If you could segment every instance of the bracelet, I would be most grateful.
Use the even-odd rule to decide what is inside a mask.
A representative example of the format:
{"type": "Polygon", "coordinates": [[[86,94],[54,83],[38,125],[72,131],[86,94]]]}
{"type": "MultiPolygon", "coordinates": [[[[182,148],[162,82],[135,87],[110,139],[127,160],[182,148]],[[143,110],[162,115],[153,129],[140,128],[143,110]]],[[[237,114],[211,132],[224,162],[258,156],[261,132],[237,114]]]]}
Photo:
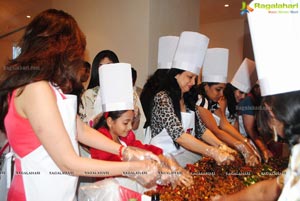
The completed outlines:
{"type": "Polygon", "coordinates": [[[124,147],[122,144],[119,148],[119,157],[122,158],[123,154],[122,155],[122,151],[124,147]]]}

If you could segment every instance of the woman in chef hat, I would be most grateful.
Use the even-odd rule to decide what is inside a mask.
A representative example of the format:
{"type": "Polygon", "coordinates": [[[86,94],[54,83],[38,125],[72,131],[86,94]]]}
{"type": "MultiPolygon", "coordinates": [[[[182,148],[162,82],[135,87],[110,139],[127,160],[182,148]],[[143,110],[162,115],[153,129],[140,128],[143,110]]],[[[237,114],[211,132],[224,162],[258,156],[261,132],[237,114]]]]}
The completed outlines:
{"type": "Polygon", "coordinates": [[[150,143],[163,148],[165,153],[172,153],[183,168],[188,163],[193,163],[199,160],[202,154],[213,158],[219,163],[228,163],[235,158],[229,153],[208,145],[197,139],[207,135],[214,144],[213,136],[210,136],[211,133],[201,124],[195,131],[195,115],[192,108],[188,108],[184,96],[195,84],[196,78],[200,71],[208,44],[209,39],[204,35],[194,32],[183,32],[181,34],[172,64],[172,68],[168,72],[166,79],[160,90],[154,97],[150,123],[152,138],[150,143]]]}
{"type": "Polygon", "coordinates": [[[207,50],[203,66],[202,77],[202,82],[199,86],[198,91],[198,100],[196,104],[196,114],[201,122],[217,136],[217,137],[230,146],[236,149],[242,153],[245,159],[246,164],[253,166],[259,163],[258,154],[250,144],[247,139],[243,136],[231,125],[228,122],[222,111],[218,102],[223,96],[223,92],[225,88],[227,81],[228,57],[229,53],[228,49],[222,48],[211,48],[207,50]]]}
{"type": "MultiPolygon", "coordinates": [[[[150,168],[149,174],[139,175],[136,179],[142,183],[152,183],[158,174],[157,163],[151,160],[144,160],[146,156],[159,161],[158,157],[150,152],[142,150],[137,151],[129,147],[125,148],[118,144],[98,134],[98,132],[84,124],[77,115],[77,97],[69,94],[76,86],[80,86],[80,82],[76,78],[77,72],[82,65],[86,42],[83,34],[74,18],[63,10],[49,9],[37,15],[27,26],[20,43],[21,51],[20,55],[8,63],[0,79],[0,129],[6,133],[10,145],[14,152],[8,153],[5,158],[6,170],[11,170],[12,155],[14,159],[15,172],[11,185],[0,186],[2,198],[6,196],[2,191],[9,188],[8,200],[48,200],[53,201],[76,200],[76,191],[78,176],[84,176],[88,177],[103,176],[99,173],[92,174],[98,171],[108,171],[109,176],[120,175],[124,171],[133,171],[150,168]],[[121,162],[110,162],[79,157],[78,142],[113,153],[119,153],[126,160],[143,159],[143,161],[121,162]]],[[[6,181],[10,182],[11,173],[5,170],[0,179],[2,184],[3,178],[7,177],[6,181]]]]}
{"type": "Polygon", "coordinates": [[[145,143],[149,143],[151,139],[150,122],[151,115],[152,109],[152,101],[155,95],[158,91],[160,87],[160,86],[166,78],[167,73],[171,67],[172,62],[178,42],[179,38],[178,36],[163,36],[159,38],[158,49],[158,62],[157,69],[154,73],[154,74],[150,76],[145,84],[141,93],[140,98],[146,118],[146,121],[144,125],[145,131],[145,137],[144,141],[145,143]]]}
{"type": "MultiPolygon", "coordinates": [[[[138,139],[137,141],[132,129],[132,122],[134,118],[134,100],[132,95],[133,91],[131,71],[131,67],[130,64],[122,63],[110,64],[104,65],[99,69],[100,87],[100,92],[102,103],[102,109],[104,113],[97,124],[93,127],[96,129],[102,134],[124,147],[130,146],[139,148],[150,151],[160,157],[162,161],[168,160],[163,155],[163,150],[153,145],[142,144],[138,139]],[[111,79],[112,76],[116,79],[111,79]]],[[[90,149],[92,159],[96,159],[112,161],[121,161],[122,159],[119,155],[113,154],[106,151],[93,148],[90,149]]],[[[176,170],[181,172],[182,176],[173,174],[172,180],[173,184],[182,182],[188,186],[192,183],[192,177],[183,169],[179,166],[173,166],[176,170]]],[[[138,186],[136,182],[131,182],[127,179],[125,179],[127,188],[132,183],[134,187],[138,186]]],[[[138,187],[132,190],[140,191],[138,187]]],[[[124,182],[124,179],[120,180],[124,182]]]]}
{"type": "Polygon", "coordinates": [[[257,80],[257,75],[256,71],[255,62],[247,58],[245,58],[237,71],[234,76],[230,83],[227,84],[224,90],[224,98],[221,98],[219,102],[221,108],[226,118],[240,133],[246,137],[249,136],[251,140],[251,143],[255,142],[256,147],[260,150],[261,156],[266,162],[273,155],[268,149],[263,141],[259,136],[256,124],[255,111],[254,105],[246,105],[252,98],[251,96],[247,96],[246,101],[244,100],[246,96],[250,91],[256,84],[257,80]]]}
{"type": "Polygon", "coordinates": [[[152,102],[154,96],[158,91],[161,84],[166,77],[166,75],[168,71],[171,67],[173,57],[178,43],[179,37],[177,36],[163,36],[159,38],[158,47],[158,58],[157,69],[147,80],[143,87],[142,91],[140,95],[140,100],[145,114],[146,122],[144,123],[145,135],[144,142],[149,144],[151,137],[150,122],[152,106],[151,102],[152,102]]]}
{"type": "MultiPolygon", "coordinates": [[[[300,89],[299,74],[296,72],[300,65],[299,55],[300,39],[299,35],[300,31],[299,25],[300,21],[299,13],[296,14],[289,12],[285,14],[276,13],[270,14],[268,10],[262,9],[255,9],[255,11],[248,14],[248,19],[259,81],[263,98],[262,105],[267,110],[260,110],[259,113],[260,124],[269,132],[273,130],[274,138],[279,135],[288,139],[290,143],[291,153],[289,164],[285,174],[281,174],[277,178],[263,181],[255,184],[235,194],[216,198],[212,200],[259,200],[263,201],[267,200],[292,201],[300,200],[300,105],[300,89]],[[278,81],[284,79],[284,84],[278,81]]],[[[253,1],[249,6],[259,3],[265,3],[265,1],[253,1]]],[[[274,4],[279,2],[276,0],[271,0],[267,3],[274,4]]]]}

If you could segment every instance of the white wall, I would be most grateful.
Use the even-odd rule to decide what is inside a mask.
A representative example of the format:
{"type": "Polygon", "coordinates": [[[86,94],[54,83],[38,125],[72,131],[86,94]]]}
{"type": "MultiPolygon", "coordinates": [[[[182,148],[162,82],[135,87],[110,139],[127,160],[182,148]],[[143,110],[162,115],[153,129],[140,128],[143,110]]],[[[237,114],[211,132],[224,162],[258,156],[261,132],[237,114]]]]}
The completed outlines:
{"type": "Polygon", "coordinates": [[[124,62],[131,63],[132,65],[138,72],[139,77],[137,82],[138,86],[142,81],[141,77],[146,77],[142,74],[148,72],[144,70],[147,66],[149,47],[149,0],[131,0],[127,1],[119,0],[89,0],[85,1],[79,0],[66,0],[62,1],[58,0],[52,0],[53,8],[62,9],[71,14],[77,21],[82,30],[85,34],[87,38],[87,60],[92,64],[93,59],[98,52],[105,49],[109,49],[114,51],[118,55],[120,62],[124,62]]]}
{"type": "Polygon", "coordinates": [[[17,43],[20,39],[22,36],[24,32],[24,30],[20,30],[20,31],[13,34],[9,36],[2,39],[0,39],[0,53],[1,51],[0,58],[0,73],[2,73],[5,68],[5,66],[10,58],[11,60],[12,58],[12,49],[13,45],[17,43]]]}
{"type": "Polygon", "coordinates": [[[209,48],[216,47],[229,48],[229,56],[228,77],[228,81],[230,82],[234,74],[240,65],[243,59],[244,34],[244,19],[235,19],[237,20],[232,20],[217,22],[216,23],[202,24],[200,26],[200,32],[206,35],[210,38],[209,48]]]}
{"type": "Polygon", "coordinates": [[[87,37],[87,58],[91,63],[95,55],[100,51],[104,49],[111,49],[117,54],[121,62],[126,62],[131,63],[133,67],[137,70],[138,74],[137,86],[142,87],[148,76],[155,71],[157,60],[157,48],[158,38],[163,35],[179,35],[183,30],[199,31],[199,0],[191,0],[187,1],[177,0],[89,0],[85,1],[77,0],[52,0],[53,8],[62,9],[74,16],[82,30],[87,37]]]}
{"type": "Polygon", "coordinates": [[[157,57],[158,41],[160,36],[171,35],[179,36],[181,32],[186,31],[194,31],[199,32],[200,4],[200,0],[190,0],[186,1],[178,0],[150,0],[150,38],[149,71],[149,75],[155,71],[157,67],[157,57]]]}

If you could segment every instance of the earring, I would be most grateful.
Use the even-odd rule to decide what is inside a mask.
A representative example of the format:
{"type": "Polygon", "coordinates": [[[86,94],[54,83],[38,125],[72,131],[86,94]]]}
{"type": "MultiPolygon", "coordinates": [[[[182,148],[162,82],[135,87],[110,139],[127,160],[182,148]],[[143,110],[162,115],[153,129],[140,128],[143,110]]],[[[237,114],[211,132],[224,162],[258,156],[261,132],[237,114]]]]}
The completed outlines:
{"type": "Polygon", "coordinates": [[[278,136],[277,131],[274,125],[273,128],[273,138],[276,143],[278,140],[278,136]]]}

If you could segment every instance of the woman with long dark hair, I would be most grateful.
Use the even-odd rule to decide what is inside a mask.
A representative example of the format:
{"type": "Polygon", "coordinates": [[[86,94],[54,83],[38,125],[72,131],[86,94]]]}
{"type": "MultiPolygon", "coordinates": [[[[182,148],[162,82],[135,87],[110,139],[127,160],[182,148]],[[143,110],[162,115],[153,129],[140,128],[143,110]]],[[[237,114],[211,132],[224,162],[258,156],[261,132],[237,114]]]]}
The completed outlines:
{"type": "Polygon", "coordinates": [[[232,125],[244,136],[248,138],[255,147],[259,150],[260,155],[266,162],[272,155],[271,151],[267,147],[262,137],[259,133],[257,128],[256,121],[256,112],[259,108],[261,96],[260,95],[259,86],[257,83],[257,75],[256,71],[255,62],[247,58],[245,58],[235,74],[231,82],[226,84],[224,91],[224,96],[219,102],[223,114],[231,125],[232,125]]]}
{"type": "Polygon", "coordinates": [[[121,175],[123,171],[151,170],[150,176],[140,175],[135,178],[145,184],[156,180],[158,174],[157,169],[157,164],[150,160],[130,162],[109,162],[78,157],[78,141],[89,146],[105,150],[109,152],[122,155],[124,159],[133,158],[142,158],[149,156],[157,160],[156,156],[149,152],[137,151],[130,148],[125,148],[103,136],[99,136],[98,132],[84,124],[77,116],[76,96],[66,94],[80,86],[80,81],[77,77],[77,73],[82,64],[86,44],[85,37],[72,16],[60,10],[49,9],[37,15],[28,25],[19,45],[21,49],[21,55],[7,63],[5,72],[1,75],[0,86],[0,129],[6,132],[9,143],[14,151],[15,161],[15,173],[8,194],[8,200],[18,201],[23,200],[54,200],[58,201],[69,200],[76,200],[75,196],[78,176],[104,176],[96,173],[100,171],[106,171],[111,175],[121,175]]]}
{"type": "Polygon", "coordinates": [[[155,95],[159,90],[160,87],[166,78],[167,73],[171,67],[172,62],[177,46],[179,38],[178,36],[163,36],[159,38],[158,49],[158,58],[157,69],[147,80],[140,95],[140,98],[143,109],[145,114],[146,120],[144,127],[146,130],[150,125],[150,119],[152,107],[152,101],[155,95]]]}
{"type": "Polygon", "coordinates": [[[219,102],[223,97],[223,92],[225,88],[227,81],[228,55],[229,53],[227,49],[223,48],[211,48],[206,51],[206,56],[203,67],[202,78],[202,83],[198,87],[197,92],[198,96],[198,100],[196,104],[196,113],[199,119],[199,121],[212,131],[213,134],[226,144],[242,153],[246,164],[253,166],[259,163],[258,154],[249,142],[248,139],[241,135],[227,120],[220,106],[219,102]]]}
{"type": "Polygon", "coordinates": [[[205,53],[208,43],[208,38],[201,34],[193,32],[183,32],[180,37],[178,46],[173,60],[172,67],[168,72],[164,83],[154,97],[152,110],[150,118],[150,125],[152,137],[150,143],[162,148],[165,153],[172,153],[183,168],[188,163],[193,163],[197,161],[201,158],[201,154],[212,157],[219,163],[228,163],[235,158],[227,152],[223,152],[217,148],[208,145],[199,140],[204,135],[209,135],[209,131],[204,126],[200,125],[195,127],[195,119],[194,106],[191,108],[188,100],[183,97],[185,96],[195,84],[196,78],[200,71],[205,53]]]}
{"type": "Polygon", "coordinates": [[[96,99],[99,89],[99,76],[98,71],[102,64],[119,63],[119,60],[117,56],[113,51],[109,50],[103,50],[98,53],[95,57],[92,63],[91,77],[90,80],[87,90],[82,94],[81,99],[81,103],[79,108],[79,112],[80,116],[83,121],[83,122],[88,123],[92,126],[92,122],[96,115],[98,115],[101,111],[101,104],[97,105],[95,109],[95,103],[96,99]]]}

